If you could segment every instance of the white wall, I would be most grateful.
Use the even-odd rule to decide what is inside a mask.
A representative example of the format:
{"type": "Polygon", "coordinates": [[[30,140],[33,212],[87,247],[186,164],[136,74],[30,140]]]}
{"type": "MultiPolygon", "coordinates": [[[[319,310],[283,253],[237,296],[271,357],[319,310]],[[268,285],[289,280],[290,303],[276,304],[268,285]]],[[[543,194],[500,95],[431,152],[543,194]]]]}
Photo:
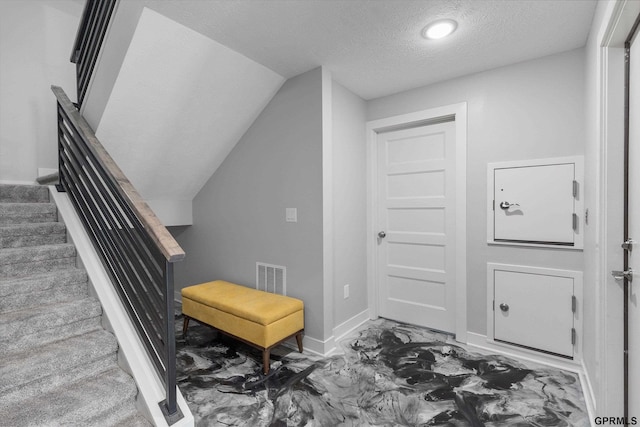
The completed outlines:
{"type": "Polygon", "coordinates": [[[191,201],[285,80],[280,75],[208,38],[148,8],[144,8],[96,131],[96,135],[133,184],[166,225],[191,225],[191,201]]]}
{"type": "Polygon", "coordinates": [[[34,183],[38,168],[57,168],[57,143],[55,98],[50,89],[51,84],[62,86],[72,100],[76,99],[75,78],[75,66],[69,60],[83,7],[82,3],[71,0],[1,0],[0,5],[0,181],[34,183]]]}
{"type": "Polygon", "coordinates": [[[540,249],[517,247],[489,246],[486,241],[487,189],[486,167],[489,162],[557,157],[584,154],[584,50],[580,49],[500,68],[369,101],[367,119],[372,120],[466,101],[468,105],[467,192],[467,269],[468,331],[486,335],[486,280],[487,262],[493,262],[575,270],[583,270],[583,255],[581,251],[554,249],[540,249]]]}
{"type": "Polygon", "coordinates": [[[366,102],[338,83],[332,81],[332,145],[333,215],[333,276],[334,296],[333,305],[335,326],[342,324],[367,309],[366,254],[366,149],[365,138],[366,102]],[[349,297],[344,299],[344,287],[349,284],[349,297]]]}
{"type": "Polygon", "coordinates": [[[264,262],[287,267],[287,294],[305,301],[305,340],[313,339],[321,347],[325,337],[324,318],[323,250],[322,149],[322,70],[318,68],[286,81],[217,170],[194,199],[194,225],[185,229],[172,230],[187,254],[185,261],[176,265],[176,288],[218,279],[222,279],[254,287],[256,262],[264,262]],[[285,210],[288,206],[298,208],[298,223],[285,223],[285,210]]]}

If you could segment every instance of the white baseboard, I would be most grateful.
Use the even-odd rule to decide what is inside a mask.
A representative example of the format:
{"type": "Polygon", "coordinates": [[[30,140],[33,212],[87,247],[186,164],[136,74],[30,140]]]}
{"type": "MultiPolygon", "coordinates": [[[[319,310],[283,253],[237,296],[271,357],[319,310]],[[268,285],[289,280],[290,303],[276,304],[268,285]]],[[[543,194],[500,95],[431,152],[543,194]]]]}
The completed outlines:
{"type": "Polygon", "coordinates": [[[579,361],[564,359],[543,353],[538,352],[493,341],[487,339],[486,335],[469,332],[467,334],[467,343],[470,347],[494,354],[499,354],[540,364],[559,369],[565,370],[579,374],[582,373],[582,366],[579,361]]]}
{"type": "Polygon", "coordinates": [[[355,330],[367,321],[370,320],[369,309],[364,310],[341,324],[337,325],[333,330],[333,335],[336,342],[355,330]]]}
{"type": "Polygon", "coordinates": [[[472,348],[480,350],[487,353],[498,354],[514,358],[528,361],[558,369],[569,371],[578,375],[586,404],[590,426],[594,427],[595,413],[595,402],[593,388],[585,366],[583,361],[578,361],[566,360],[527,349],[515,347],[489,340],[485,335],[469,332],[467,334],[467,345],[472,348]]]}
{"type": "Polygon", "coordinates": [[[583,361],[582,364],[582,369],[583,371],[580,377],[589,416],[593,427],[593,420],[595,420],[596,414],[596,402],[594,389],[590,378],[589,373],[583,361]]]}
{"type": "MultiPolygon", "coordinates": [[[[303,344],[304,350],[322,357],[327,357],[335,353],[337,349],[336,343],[340,339],[357,328],[369,319],[369,311],[367,309],[344,322],[334,328],[332,336],[323,341],[317,339],[306,335],[303,339],[303,344]]],[[[284,343],[289,347],[293,348],[293,344],[289,343],[284,343]]]]}
{"type": "MultiPolygon", "coordinates": [[[[59,215],[65,224],[68,233],[77,249],[77,254],[89,277],[90,282],[103,308],[103,313],[112,329],[119,343],[119,357],[124,357],[139,390],[138,399],[147,418],[152,421],[155,426],[168,426],[166,421],[157,403],[165,399],[164,387],[120,300],[101,261],[76,212],[67,194],[57,192],[54,186],[49,186],[51,200],[56,203],[59,215]]],[[[184,417],[171,427],[194,427],[194,419],[179,389],[177,389],[177,403],[184,417]]]]}
{"type": "Polygon", "coordinates": [[[335,340],[333,336],[330,337],[323,341],[317,339],[309,336],[305,335],[303,339],[303,347],[305,352],[308,351],[314,354],[322,357],[326,357],[332,354],[335,350],[335,340]]]}

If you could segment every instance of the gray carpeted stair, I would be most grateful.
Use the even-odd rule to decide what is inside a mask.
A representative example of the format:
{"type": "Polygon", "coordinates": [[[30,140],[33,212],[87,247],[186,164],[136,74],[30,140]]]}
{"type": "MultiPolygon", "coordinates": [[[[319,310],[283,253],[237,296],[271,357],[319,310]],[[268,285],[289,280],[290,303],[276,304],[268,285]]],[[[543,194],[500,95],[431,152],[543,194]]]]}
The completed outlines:
{"type": "Polygon", "coordinates": [[[0,343],[0,426],[149,426],[148,421],[138,413],[135,405],[137,390],[134,380],[117,365],[117,342],[114,336],[102,328],[101,319],[102,310],[99,302],[88,294],[87,273],[76,265],[76,248],[66,241],[66,230],[63,224],[57,221],[57,209],[49,200],[48,187],[0,185],[0,343]]]}
{"type": "Polygon", "coordinates": [[[66,242],[66,233],[64,224],[57,222],[44,222],[46,223],[23,224],[6,225],[0,228],[0,248],[12,248],[32,246],[61,244],[66,242]]]}

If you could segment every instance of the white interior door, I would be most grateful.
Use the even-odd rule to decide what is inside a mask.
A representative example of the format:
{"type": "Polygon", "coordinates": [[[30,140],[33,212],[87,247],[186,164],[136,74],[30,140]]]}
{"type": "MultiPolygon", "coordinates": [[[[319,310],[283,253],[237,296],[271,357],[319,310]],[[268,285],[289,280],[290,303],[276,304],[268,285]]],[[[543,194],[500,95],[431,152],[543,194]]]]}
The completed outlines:
{"type": "Polygon", "coordinates": [[[634,271],[633,281],[629,285],[629,348],[629,402],[630,416],[640,416],[640,371],[640,234],[640,43],[637,35],[631,45],[630,56],[629,91],[629,195],[628,213],[629,237],[637,242],[629,253],[629,268],[634,271]]]}
{"type": "Polygon", "coordinates": [[[455,261],[455,205],[456,180],[455,125],[454,121],[381,133],[377,136],[378,170],[378,273],[378,308],[380,316],[448,332],[455,333],[455,261]]]}

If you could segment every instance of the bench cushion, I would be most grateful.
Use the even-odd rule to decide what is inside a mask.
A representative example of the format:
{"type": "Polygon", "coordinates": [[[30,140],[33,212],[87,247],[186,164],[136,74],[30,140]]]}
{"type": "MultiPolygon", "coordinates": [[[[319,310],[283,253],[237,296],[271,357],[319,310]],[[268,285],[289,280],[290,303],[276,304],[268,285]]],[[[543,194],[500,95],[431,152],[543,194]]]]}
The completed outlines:
{"type": "Polygon", "coordinates": [[[183,314],[265,348],[270,346],[304,328],[304,308],[302,300],[261,291],[223,281],[214,281],[188,287],[182,289],[183,305],[183,314]]]}

